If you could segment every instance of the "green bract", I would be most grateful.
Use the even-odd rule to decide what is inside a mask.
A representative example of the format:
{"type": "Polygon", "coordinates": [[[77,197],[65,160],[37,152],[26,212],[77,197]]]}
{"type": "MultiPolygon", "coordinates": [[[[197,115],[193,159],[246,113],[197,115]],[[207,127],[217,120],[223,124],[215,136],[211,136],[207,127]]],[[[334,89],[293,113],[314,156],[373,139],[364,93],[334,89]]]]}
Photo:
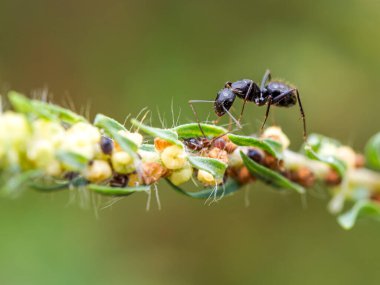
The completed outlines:
{"type": "Polygon", "coordinates": [[[344,177],[347,168],[346,164],[342,161],[332,156],[325,157],[321,155],[318,155],[310,146],[306,145],[304,149],[305,151],[306,156],[311,159],[323,162],[327,164],[338,173],[340,177],[344,177]]]}
{"type": "Polygon", "coordinates": [[[183,147],[183,146],[182,142],[178,139],[178,137],[177,133],[172,130],[168,129],[163,129],[151,127],[147,126],[140,122],[135,119],[131,120],[132,125],[136,126],[137,127],[147,134],[151,135],[152,136],[160,138],[176,145],[183,147]]]}
{"type": "Polygon", "coordinates": [[[376,170],[380,170],[380,133],[378,133],[372,137],[368,142],[366,145],[365,150],[365,154],[366,160],[368,167],[369,167],[376,170]]]}
{"type": "Polygon", "coordinates": [[[245,154],[241,151],[240,153],[244,163],[252,175],[267,183],[279,188],[287,189],[295,191],[302,194],[305,193],[305,189],[301,186],[292,182],[283,176],[276,172],[257,163],[251,159],[245,154]]]}
{"type": "Polygon", "coordinates": [[[74,124],[80,122],[88,122],[85,118],[69,110],[53,104],[44,102],[37,100],[31,100],[24,96],[14,91],[9,91],[8,97],[14,109],[19,112],[27,114],[32,114],[36,116],[52,120],[58,120],[70,124],[74,124]]]}
{"type": "Polygon", "coordinates": [[[131,140],[120,134],[120,131],[126,131],[125,127],[113,119],[101,114],[99,114],[95,117],[94,124],[94,125],[102,129],[113,138],[114,138],[116,142],[118,142],[122,149],[128,153],[133,157],[136,157],[136,152],[138,148],[138,146],[131,140]]]}
{"type": "Polygon", "coordinates": [[[339,224],[345,229],[347,229],[347,230],[352,228],[359,217],[371,217],[375,218],[380,219],[380,207],[379,203],[367,200],[357,201],[356,204],[349,211],[339,216],[338,219],[339,224]]]}
{"type": "Polygon", "coordinates": [[[144,186],[124,187],[114,187],[102,185],[93,184],[89,184],[88,186],[87,184],[87,188],[92,191],[103,195],[112,196],[127,196],[132,194],[136,192],[146,192],[150,190],[150,186],[144,186]]]}
{"type": "Polygon", "coordinates": [[[277,158],[281,158],[282,151],[282,147],[281,144],[275,141],[268,139],[260,139],[248,136],[243,136],[231,134],[229,134],[228,137],[232,142],[239,146],[244,146],[257,147],[265,151],[271,155],[277,158]]]}
{"type": "Polygon", "coordinates": [[[195,168],[206,171],[213,175],[216,178],[223,178],[227,165],[219,160],[212,158],[193,156],[189,156],[188,159],[191,165],[195,168]]]}
{"type": "Polygon", "coordinates": [[[200,129],[198,124],[196,123],[189,123],[191,124],[186,124],[178,126],[172,129],[172,130],[176,132],[180,138],[184,139],[200,137],[203,137],[203,133],[204,133],[204,135],[211,137],[214,137],[222,135],[227,133],[227,130],[221,127],[213,125],[207,124],[202,123],[200,124],[203,131],[203,132],[200,129]]]}

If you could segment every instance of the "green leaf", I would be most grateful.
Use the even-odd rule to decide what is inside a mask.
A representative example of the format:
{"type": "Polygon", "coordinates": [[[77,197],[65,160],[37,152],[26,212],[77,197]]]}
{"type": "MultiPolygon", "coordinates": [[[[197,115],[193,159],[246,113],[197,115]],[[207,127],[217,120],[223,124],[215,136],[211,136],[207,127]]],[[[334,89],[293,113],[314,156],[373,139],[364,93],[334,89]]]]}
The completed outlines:
{"type": "Polygon", "coordinates": [[[304,149],[305,153],[305,154],[308,158],[322,162],[327,164],[338,173],[341,178],[345,175],[347,168],[346,164],[342,161],[332,156],[325,157],[316,153],[310,146],[306,145],[304,149]]]}
{"type": "Polygon", "coordinates": [[[373,169],[376,170],[380,170],[380,133],[378,133],[373,136],[370,139],[367,143],[365,147],[365,153],[366,163],[368,167],[373,169]]]}
{"type": "MultiPolygon", "coordinates": [[[[172,129],[172,130],[176,132],[180,138],[185,139],[190,138],[203,137],[203,134],[199,127],[200,126],[196,123],[189,123],[191,124],[186,124],[178,126],[172,129]]],[[[207,124],[202,123],[200,124],[205,135],[210,137],[214,137],[222,135],[227,133],[227,129],[218,126],[207,124]]]]}
{"type": "Polygon", "coordinates": [[[150,186],[148,185],[144,186],[124,187],[113,187],[104,185],[90,184],[86,187],[90,190],[103,195],[112,196],[127,196],[132,194],[136,192],[146,192],[150,190],[150,186]]]}
{"type": "Polygon", "coordinates": [[[156,152],[155,146],[152,144],[142,144],[140,147],[141,150],[151,152],[156,152]]]}
{"type": "Polygon", "coordinates": [[[277,158],[281,158],[282,148],[281,144],[275,141],[268,139],[263,140],[256,138],[248,136],[242,136],[233,134],[229,134],[228,136],[231,141],[235,144],[239,146],[247,146],[256,147],[261,149],[265,151],[271,155],[277,158]]]}
{"type": "MultiPolygon", "coordinates": [[[[173,189],[180,193],[189,197],[195,198],[198,199],[208,199],[215,191],[215,187],[205,189],[195,192],[186,191],[170,182],[170,180],[166,179],[166,180],[173,189]]],[[[237,181],[230,179],[223,185],[221,186],[217,186],[219,187],[217,192],[216,193],[216,197],[219,198],[223,195],[224,196],[226,196],[231,195],[239,190],[240,190],[241,186],[237,181]]]]}
{"type": "Polygon", "coordinates": [[[53,104],[40,101],[41,100],[33,100],[26,97],[25,96],[14,91],[10,91],[8,94],[8,97],[14,109],[19,112],[29,114],[34,114],[39,117],[46,118],[52,120],[58,120],[70,124],[74,124],[80,122],[88,122],[85,118],[69,110],[53,104]]]}
{"type": "Polygon", "coordinates": [[[19,173],[9,173],[9,175],[7,175],[6,179],[0,189],[0,193],[7,195],[16,196],[25,188],[29,187],[30,183],[35,179],[41,176],[42,172],[39,170],[30,170],[19,173]]]}
{"type": "Polygon", "coordinates": [[[147,134],[151,135],[151,136],[160,138],[183,148],[183,146],[182,142],[178,140],[178,136],[177,133],[170,129],[164,129],[156,128],[148,126],[145,125],[135,119],[131,120],[132,125],[136,126],[147,134]]]}
{"type": "Polygon", "coordinates": [[[301,186],[295,183],[294,183],[278,173],[257,163],[251,159],[245,154],[241,150],[240,152],[243,162],[251,174],[261,180],[276,187],[281,188],[292,190],[302,194],[305,193],[305,189],[301,186]]]}
{"type": "Polygon", "coordinates": [[[34,107],[32,102],[33,101],[28,98],[14,91],[9,91],[8,96],[10,102],[13,108],[17,111],[23,113],[30,113],[34,112],[34,107]]]}
{"type": "Polygon", "coordinates": [[[115,120],[109,117],[102,114],[97,114],[94,120],[94,125],[105,130],[107,133],[112,134],[109,132],[117,132],[121,130],[123,131],[127,131],[127,129],[121,124],[115,120]]]}
{"type": "Polygon", "coordinates": [[[356,202],[354,206],[347,212],[343,214],[338,217],[338,222],[344,229],[348,230],[352,228],[359,217],[374,217],[378,219],[380,219],[380,207],[379,203],[367,200],[362,200],[357,202],[356,202]]]}
{"type": "Polygon", "coordinates": [[[193,167],[199,169],[206,171],[213,175],[215,178],[220,179],[218,178],[223,178],[225,171],[228,165],[224,163],[217,159],[205,157],[193,156],[188,156],[188,160],[193,167]]]}
{"type": "Polygon", "coordinates": [[[102,129],[114,139],[121,147],[121,148],[135,158],[138,157],[136,153],[138,149],[138,146],[131,140],[124,136],[119,133],[119,131],[126,131],[125,127],[119,123],[117,121],[102,114],[97,114],[94,121],[94,125],[102,129]]]}
{"type": "Polygon", "coordinates": [[[309,145],[315,152],[319,152],[320,149],[326,145],[332,145],[337,147],[341,146],[341,143],[338,141],[334,139],[318,134],[317,134],[314,133],[309,135],[307,141],[305,145],[309,145]]]}
{"type": "Polygon", "coordinates": [[[66,151],[58,151],[56,154],[56,158],[61,162],[67,166],[72,170],[77,171],[83,170],[87,165],[89,161],[87,158],[77,153],[66,151]]]}
{"type": "Polygon", "coordinates": [[[53,182],[35,182],[31,183],[29,187],[35,190],[42,192],[54,192],[60,190],[65,190],[69,188],[70,184],[69,182],[65,181],[55,181],[53,182]]]}

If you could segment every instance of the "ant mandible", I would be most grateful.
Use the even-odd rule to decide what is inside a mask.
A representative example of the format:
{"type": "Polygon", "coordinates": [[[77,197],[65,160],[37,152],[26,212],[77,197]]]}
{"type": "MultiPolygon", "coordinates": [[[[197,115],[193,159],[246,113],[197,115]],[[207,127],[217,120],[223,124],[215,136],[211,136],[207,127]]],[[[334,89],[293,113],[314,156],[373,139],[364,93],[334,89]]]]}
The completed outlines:
{"type": "Polygon", "coordinates": [[[277,80],[271,82],[271,74],[269,70],[267,70],[262,79],[260,86],[250,79],[245,79],[234,82],[227,82],[224,87],[217,94],[215,101],[194,100],[190,100],[189,103],[197,120],[202,133],[204,133],[199,122],[198,116],[192,103],[203,102],[210,102],[214,103],[214,109],[217,116],[220,117],[227,113],[236,124],[238,128],[241,128],[240,121],[241,120],[246,102],[253,102],[258,106],[267,105],[265,116],[261,129],[262,132],[269,115],[270,108],[272,105],[282,107],[289,107],[293,106],[298,102],[299,107],[303,123],[303,135],[305,140],[307,136],[305,116],[298,89],[291,85],[277,80]],[[236,97],[245,100],[238,120],[235,119],[229,111],[236,97]]]}

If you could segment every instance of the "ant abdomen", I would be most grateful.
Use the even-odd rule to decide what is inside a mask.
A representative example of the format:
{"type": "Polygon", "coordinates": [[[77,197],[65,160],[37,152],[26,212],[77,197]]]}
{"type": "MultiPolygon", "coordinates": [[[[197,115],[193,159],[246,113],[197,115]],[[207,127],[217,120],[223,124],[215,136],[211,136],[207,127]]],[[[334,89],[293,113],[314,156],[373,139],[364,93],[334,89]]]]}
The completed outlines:
{"type": "Polygon", "coordinates": [[[296,104],[297,102],[297,97],[295,87],[280,81],[271,81],[265,88],[265,93],[266,97],[269,95],[271,95],[275,103],[274,105],[282,107],[290,107],[296,104]],[[286,96],[285,96],[280,100],[277,103],[275,98],[281,95],[287,92],[291,92],[286,96]]]}

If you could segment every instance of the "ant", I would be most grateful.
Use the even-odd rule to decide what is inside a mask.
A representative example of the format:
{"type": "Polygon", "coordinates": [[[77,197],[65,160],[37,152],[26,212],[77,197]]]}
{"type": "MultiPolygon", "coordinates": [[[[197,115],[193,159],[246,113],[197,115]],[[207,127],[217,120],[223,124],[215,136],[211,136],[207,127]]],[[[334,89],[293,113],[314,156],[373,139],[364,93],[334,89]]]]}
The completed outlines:
{"type": "Polygon", "coordinates": [[[243,114],[246,102],[253,102],[258,106],[262,106],[267,105],[264,121],[261,127],[261,132],[262,132],[269,115],[270,108],[272,105],[282,107],[289,107],[293,106],[298,102],[299,107],[303,123],[303,135],[305,140],[307,136],[305,116],[299,93],[297,88],[281,81],[271,81],[271,72],[267,69],[259,86],[251,79],[245,79],[234,82],[227,82],[224,87],[217,94],[215,101],[191,100],[190,99],[189,104],[197,120],[200,130],[204,136],[204,133],[199,122],[198,116],[192,103],[203,102],[210,102],[214,103],[214,109],[217,116],[220,117],[227,113],[235,123],[240,130],[241,128],[240,121],[243,114]],[[229,111],[232,106],[236,96],[244,101],[240,115],[237,121],[229,111]]]}

